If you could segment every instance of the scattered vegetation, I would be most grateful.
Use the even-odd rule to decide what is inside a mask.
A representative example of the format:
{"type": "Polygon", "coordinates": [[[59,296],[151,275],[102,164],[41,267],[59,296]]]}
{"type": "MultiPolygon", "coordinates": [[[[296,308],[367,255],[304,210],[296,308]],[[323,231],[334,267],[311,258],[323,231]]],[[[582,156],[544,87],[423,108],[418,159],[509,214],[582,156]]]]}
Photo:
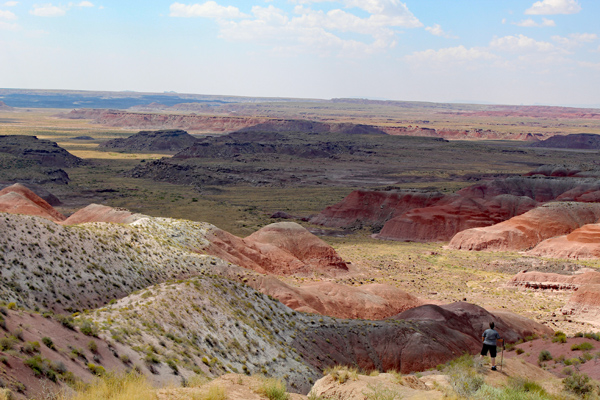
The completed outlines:
{"type": "Polygon", "coordinates": [[[273,378],[261,377],[261,382],[256,392],[265,396],[270,400],[288,400],[289,396],[285,383],[280,380],[273,378]]]}

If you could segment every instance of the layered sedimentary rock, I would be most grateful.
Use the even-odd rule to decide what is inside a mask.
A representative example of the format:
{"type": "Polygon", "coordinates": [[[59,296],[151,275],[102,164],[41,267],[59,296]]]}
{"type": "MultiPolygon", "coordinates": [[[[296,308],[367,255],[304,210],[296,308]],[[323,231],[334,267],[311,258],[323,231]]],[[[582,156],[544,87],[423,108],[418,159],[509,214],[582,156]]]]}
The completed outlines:
{"type": "Polygon", "coordinates": [[[568,234],[544,240],[531,250],[527,254],[544,257],[559,258],[584,259],[600,258],[600,224],[587,224],[575,230],[568,234]]]}
{"type": "Polygon", "coordinates": [[[40,216],[55,222],[63,221],[66,217],[54,209],[51,205],[28,188],[20,184],[15,184],[0,190],[0,211],[16,214],[22,214],[40,216]]]}
{"type": "Polygon", "coordinates": [[[135,214],[125,209],[121,209],[97,204],[91,204],[77,211],[62,222],[65,225],[70,225],[83,223],[98,222],[122,223],[126,224],[131,223],[144,216],[140,214],[135,214]]]}
{"type": "Polygon", "coordinates": [[[375,237],[382,239],[408,241],[449,241],[457,232],[476,227],[489,226],[525,212],[537,206],[537,202],[527,197],[519,197],[511,195],[501,195],[490,198],[492,199],[466,197],[459,194],[447,196],[431,207],[414,209],[389,220],[375,237]]]}
{"type": "Polygon", "coordinates": [[[557,135],[535,143],[530,144],[531,147],[548,148],[580,149],[593,150],[600,149],[600,135],[581,133],[582,134],[557,135]]]}
{"type": "Polygon", "coordinates": [[[403,214],[411,209],[428,207],[434,205],[445,196],[439,192],[407,191],[378,191],[358,190],[352,192],[339,203],[328,207],[309,221],[312,223],[332,227],[352,227],[366,225],[381,226],[387,221],[395,216],[403,214]]]}
{"type": "Polygon", "coordinates": [[[347,265],[337,254],[333,248],[295,222],[281,222],[269,225],[243,239],[217,228],[213,229],[207,234],[207,238],[211,243],[206,250],[211,254],[241,266],[258,272],[285,275],[316,272],[334,274],[347,271],[347,265]]]}
{"type": "Polygon", "coordinates": [[[515,250],[519,251],[531,249],[544,240],[561,235],[565,235],[584,225],[597,222],[600,217],[600,204],[562,202],[545,204],[526,213],[489,227],[471,229],[460,232],[453,237],[449,245],[451,248],[467,250],[515,250]]]}

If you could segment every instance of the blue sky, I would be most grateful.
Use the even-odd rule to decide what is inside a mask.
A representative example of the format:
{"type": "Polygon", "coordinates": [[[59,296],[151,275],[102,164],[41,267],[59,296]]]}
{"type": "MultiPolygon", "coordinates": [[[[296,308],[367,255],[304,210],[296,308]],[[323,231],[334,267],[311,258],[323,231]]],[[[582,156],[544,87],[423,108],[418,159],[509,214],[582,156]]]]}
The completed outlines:
{"type": "Polygon", "coordinates": [[[97,90],[174,91],[185,93],[316,98],[355,97],[400,100],[600,106],[600,0],[291,0],[131,1],[99,0],[60,2],[0,0],[0,87],[97,90]]]}

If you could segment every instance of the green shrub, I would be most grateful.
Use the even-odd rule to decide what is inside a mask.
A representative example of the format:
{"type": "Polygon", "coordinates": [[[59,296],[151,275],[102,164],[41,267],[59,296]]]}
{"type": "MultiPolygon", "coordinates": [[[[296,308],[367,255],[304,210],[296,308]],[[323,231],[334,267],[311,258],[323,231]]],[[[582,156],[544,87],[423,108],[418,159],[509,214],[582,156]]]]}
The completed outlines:
{"type": "Polygon", "coordinates": [[[545,361],[549,361],[553,358],[551,354],[548,350],[543,350],[539,353],[538,360],[541,362],[545,361]]]}
{"type": "Polygon", "coordinates": [[[517,355],[523,354],[524,352],[524,350],[520,348],[516,348],[515,352],[516,352],[517,355]]]}
{"type": "Polygon", "coordinates": [[[562,334],[563,335],[556,335],[552,338],[552,342],[555,343],[566,343],[567,341],[566,335],[562,334]]]}
{"type": "Polygon", "coordinates": [[[574,351],[578,350],[587,351],[591,350],[594,348],[592,344],[588,342],[584,342],[579,344],[574,344],[571,346],[571,350],[574,351]]]}
{"type": "Polygon", "coordinates": [[[80,332],[88,336],[97,336],[98,334],[98,329],[97,327],[92,321],[88,320],[83,320],[80,324],[80,332]]]}
{"type": "Polygon", "coordinates": [[[23,352],[28,354],[32,354],[36,353],[40,351],[40,346],[39,342],[35,341],[28,341],[23,345],[22,350],[23,352]]]}
{"type": "Polygon", "coordinates": [[[90,340],[87,346],[89,350],[93,353],[97,353],[98,351],[98,347],[97,343],[93,340],[90,340]]]}
{"type": "Polygon", "coordinates": [[[338,365],[331,368],[329,368],[324,371],[324,374],[331,376],[334,380],[342,384],[349,380],[349,379],[356,380],[358,379],[358,373],[357,369],[348,367],[346,366],[338,365]]]}
{"type": "Polygon", "coordinates": [[[7,307],[9,310],[13,310],[17,307],[15,302],[11,302],[9,303],[8,303],[7,307]]]}
{"type": "Polygon", "coordinates": [[[592,392],[594,390],[594,386],[590,382],[590,378],[585,374],[574,373],[570,376],[563,379],[564,389],[577,395],[585,395],[592,392]]]}
{"type": "Polygon", "coordinates": [[[55,346],[52,339],[49,337],[44,337],[43,336],[42,341],[47,347],[51,349],[55,349],[55,346]]]}
{"type": "Polygon", "coordinates": [[[96,365],[92,363],[88,363],[87,366],[91,373],[95,375],[100,376],[104,375],[106,372],[104,367],[99,365],[96,365]]]}

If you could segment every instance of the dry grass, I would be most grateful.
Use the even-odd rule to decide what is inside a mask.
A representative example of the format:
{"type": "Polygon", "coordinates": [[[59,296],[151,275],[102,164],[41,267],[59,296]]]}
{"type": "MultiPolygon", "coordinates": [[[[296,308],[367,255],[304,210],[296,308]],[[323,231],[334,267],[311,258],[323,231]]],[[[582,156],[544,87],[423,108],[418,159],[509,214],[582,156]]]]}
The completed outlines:
{"type": "Polygon", "coordinates": [[[158,398],[154,389],[147,380],[145,376],[133,373],[123,375],[108,375],[100,379],[96,379],[90,384],[85,386],[79,387],[74,395],[63,395],[57,400],[157,400],[158,398]]]}

